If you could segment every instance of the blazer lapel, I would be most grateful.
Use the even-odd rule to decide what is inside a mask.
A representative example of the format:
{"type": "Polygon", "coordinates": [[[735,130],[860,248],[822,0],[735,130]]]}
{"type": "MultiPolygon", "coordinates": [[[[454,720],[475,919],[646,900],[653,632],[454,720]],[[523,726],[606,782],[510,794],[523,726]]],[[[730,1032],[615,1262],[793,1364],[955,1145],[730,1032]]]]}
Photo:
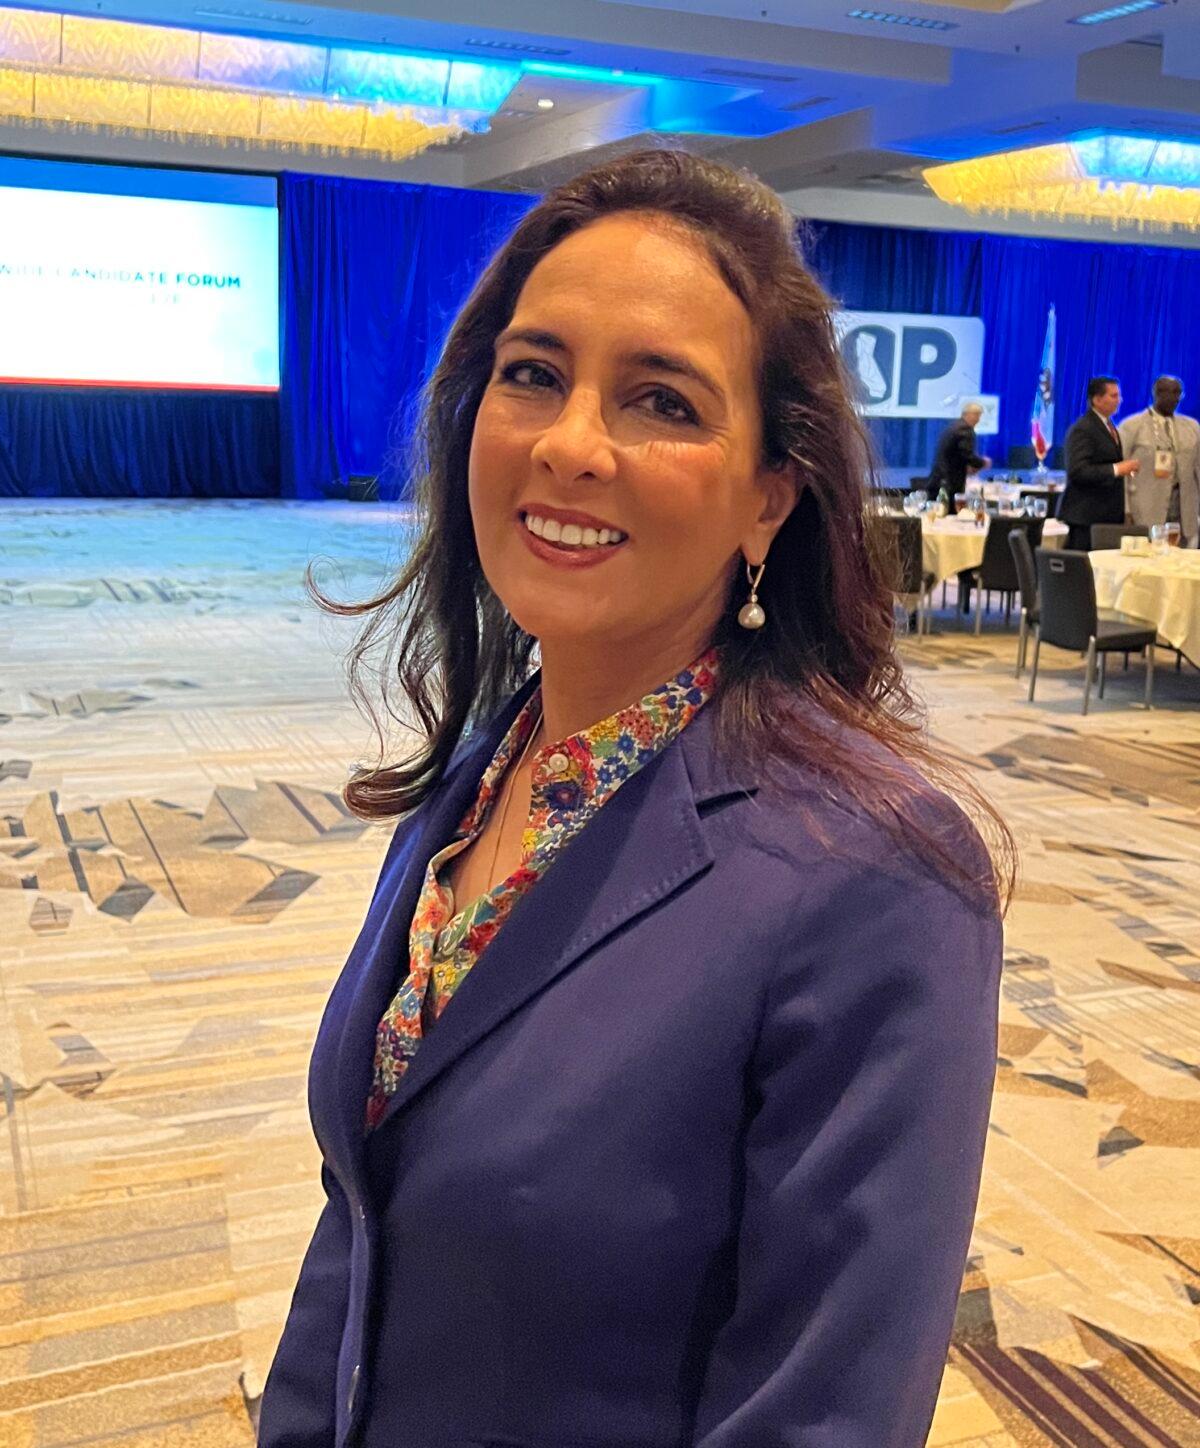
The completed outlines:
{"type": "Polygon", "coordinates": [[[461,985],[433,1031],[424,1040],[376,1130],[380,1130],[467,1051],[604,940],[704,872],[714,859],[700,823],[697,802],[723,792],[740,792],[745,786],[711,776],[705,767],[701,790],[694,791],[688,758],[706,754],[703,745],[711,723],[706,709],[654,760],[626,782],[553,862],[542,879],[518,902],[508,920],[461,985]],[[700,749],[684,752],[685,740],[700,749]]]}
{"type": "Polygon", "coordinates": [[[1093,418],[1096,429],[1103,438],[1110,451],[1115,451],[1117,455],[1116,460],[1121,460],[1122,449],[1119,439],[1115,442],[1112,433],[1108,430],[1112,423],[1108,423],[1093,409],[1089,409],[1093,418]]]}
{"type": "Polygon", "coordinates": [[[448,842],[476,796],[481,775],[520,708],[538,683],[535,678],[518,692],[490,727],[465,746],[462,756],[421,809],[426,814],[412,845],[405,849],[395,877],[381,883],[376,911],[372,910],[354,951],[361,956],[337,1051],[337,1087],[344,1144],[357,1170],[361,1169],[366,1106],[373,1076],[375,1038],[378,1023],[407,971],[409,930],[430,857],[448,842]]]}

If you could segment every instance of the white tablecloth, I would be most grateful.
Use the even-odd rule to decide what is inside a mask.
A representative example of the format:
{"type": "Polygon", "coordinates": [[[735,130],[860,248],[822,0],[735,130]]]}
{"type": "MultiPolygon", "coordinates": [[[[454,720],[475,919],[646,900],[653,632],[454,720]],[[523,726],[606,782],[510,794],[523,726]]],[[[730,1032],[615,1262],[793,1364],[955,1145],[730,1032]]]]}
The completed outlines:
{"type": "Polygon", "coordinates": [[[1155,622],[1160,636],[1195,662],[1200,663],[1200,551],[1172,549],[1164,556],[1136,556],[1113,550],[1096,551],[1090,554],[1095,582],[1098,607],[1155,622]]]}
{"type": "MultiPolygon", "coordinates": [[[[983,558],[987,527],[978,528],[973,520],[954,516],[935,521],[925,514],[922,518],[923,548],[923,566],[926,573],[934,575],[935,583],[939,583],[963,570],[977,568],[983,558]]],[[[1066,525],[1054,519],[1047,519],[1043,526],[1043,547],[1062,548],[1068,531],[1066,525]]]]}

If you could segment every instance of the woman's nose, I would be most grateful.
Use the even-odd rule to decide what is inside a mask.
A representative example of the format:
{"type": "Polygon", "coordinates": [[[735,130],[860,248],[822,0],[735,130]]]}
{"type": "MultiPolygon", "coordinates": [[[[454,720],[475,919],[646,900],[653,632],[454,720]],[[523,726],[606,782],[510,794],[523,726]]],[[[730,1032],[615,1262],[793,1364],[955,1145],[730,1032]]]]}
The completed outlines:
{"type": "Polygon", "coordinates": [[[534,464],[548,468],[559,482],[593,481],[608,482],[615,474],[616,467],[614,445],[605,422],[599,398],[574,392],[565,401],[553,423],[544,431],[532,450],[534,464]]]}

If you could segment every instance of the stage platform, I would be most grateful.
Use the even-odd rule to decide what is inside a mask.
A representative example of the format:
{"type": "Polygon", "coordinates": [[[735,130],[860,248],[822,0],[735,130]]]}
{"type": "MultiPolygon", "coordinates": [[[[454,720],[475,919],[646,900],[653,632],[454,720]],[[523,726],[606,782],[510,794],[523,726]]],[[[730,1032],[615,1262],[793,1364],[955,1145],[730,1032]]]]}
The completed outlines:
{"type": "MultiPolygon", "coordinates": [[[[366,595],[404,555],[408,519],[387,505],[33,501],[0,503],[0,1257],[0,1441],[15,1448],[245,1448],[254,1442],[249,1413],[267,1370],[321,1195],[305,1106],[306,1061],[322,1004],[360,922],[389,833],[350,818],[337,795],[352,762],[369,754],[372,734],[347,701],[341,659],[355,625],[323,617],[305,600],[300,577],[308,558],[325,555],[324,584],[346,598],[366,595]]],[[[992,617],[978,640],[943,611],[931,637],[903,645],[942,748],[963,759],[1013,822],[1024,852],[1022,884],[1008,924],[997,1088],[983,1193],[932,1445],[1193,1444],[1200,1435],[1200,674],[1160,666],[1154,712],[1140,710],[1141,666],[1112,670],[1105,699],[1079,716],[1080,669],[1067,654],[1046,651],[1036,706],[1012,675],[1016,638],[992,617]]]]}

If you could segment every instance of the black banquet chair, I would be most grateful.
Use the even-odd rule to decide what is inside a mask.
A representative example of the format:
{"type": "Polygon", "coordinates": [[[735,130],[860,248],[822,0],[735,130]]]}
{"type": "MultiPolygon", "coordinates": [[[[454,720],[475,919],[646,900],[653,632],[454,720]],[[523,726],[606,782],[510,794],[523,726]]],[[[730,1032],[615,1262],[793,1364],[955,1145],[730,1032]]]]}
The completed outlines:
{"type": "Polygon", "coordinates": [[[1098,616],[1094,579],[1088,554],[1083,551],[1036,549],[1038,612],[1028,700],[1034,701],[1041,643],[1045,642],[1064,649],[1086,653],[1082,713],[1087,715],[1098,654],[1100,662],[1100,698],[1104,693],[1106,657],[1109,652],[1143,650],[1146,662],[1145,705],[1152,708],[1156,626],[1145,620],[1118,615],[1098,616]]]}
{"type": "Polygon", "coordinates": [[[979,568],[972,571],[971,582],[976,591],[975,608],[975,634],[981,634],[984,591],[999,591],[1006,596],[1005,609],[1005,621],[1007,625],[1011,604],[1011,596],[1018,591],[1019,583],[1013,555],[1007,542],[1012,533],[1019,530],[1027,533],[1031,550],[1040,547],[1044,520],[1025,517],[996,517],[990,519],[984,546],[984,554],[979,568]]]}
{"type": "Polygon", "coordinates": [[[933,575],[924,572],[921,519],[916,517],[881,514],[870,519],[883,551],[885,573],[894,594],[906,597],[916,597],[917,635],[928,631],[928,596],[934,581],[933,575]]]}
{"type": "Polygon", "coordinates": [[[1094,551],[1117,550],[1121,548],[1121,539],[1126,536],[1149,537],[1149,528],[1144,525],[1130,525],[1110,523],[1093,523],[1090,528],[1090,549],[1094,551]]]}
{"type": "Polygon", "coordinates": [[[1029,635],[1039,622],[1036,566],[1028,530],[1019,528],[1008,531],[1007,538],[1016,573],[1020,603],[1018,646],[1015,677],[1019,678],[1025,666],[1029,635]]]}

